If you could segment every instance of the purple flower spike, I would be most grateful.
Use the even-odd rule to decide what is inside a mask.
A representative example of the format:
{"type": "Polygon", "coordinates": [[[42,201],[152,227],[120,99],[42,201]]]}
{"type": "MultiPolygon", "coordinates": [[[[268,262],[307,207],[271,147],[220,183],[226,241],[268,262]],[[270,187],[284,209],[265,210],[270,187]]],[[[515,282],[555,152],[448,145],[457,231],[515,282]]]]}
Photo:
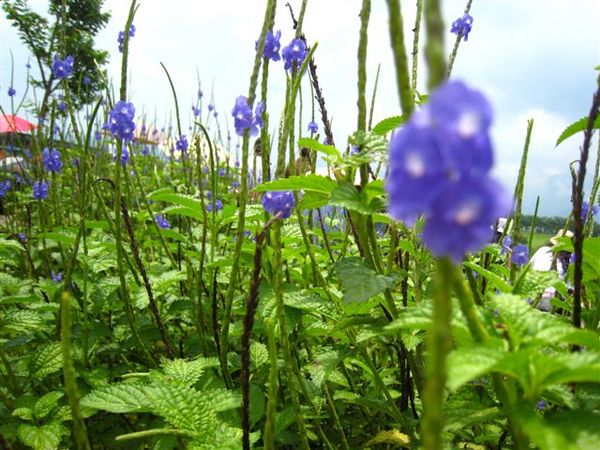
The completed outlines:
{"type": "Polygon", "coordinates": [[[515,265],[520,267],[528,263],[529,257],[529,251],[528,246],[521,244],[517,244],[512,251],[511,262],[515,265]]]}
{"type": "Polygon", "coordinates": [[[273,191],[271,192],[267,192],[263,195],[261,203],[266,211],[273,216],[278,215],[281,219],[289,218],[295,203],[295,201],[293,193],[289,191],[285,191],[279,192],[273,191]]]}
{"type": "Polygon", "coordinates": [[[67,56],[64,60],[60,60],[55,54],[53,61],[52,67],[53,73],[55,78],[60,79],[66,78],[72,75],[73,72],[74,60],[73,56],[67,56]]]}
{"type": "Polygon", "coordinates": [[[186,135],[181,135],[179,139],[176,142],[176,149],[182,152],[186,152],[189,146],[186,135]]]}
{"type": "Polygon", "coordinates": [[[0,199],[4,198],[10,189],[11,188],[11,184],[10,180],[6,180],[4,181],[0,181],[0,199]]]}
{"type": "Polygon", "coordinates": [[[53,148],[44,148],[43,153],[43,161],[44,167],[47,172],[55,172],[60,173],[63,165],[61,159],[61,153],[57,149],[53,148]]]}
{"type": "Polygon", "coordinates": [[[308,131],[312,133],[317,133],[318,131],[318,124],[313,121],[312,121],[308,123],[308,131]]]}
{"type": "Polygon", "coordinates": [[[459,18],[453,22],[450,31],[458,36],[463,37],[466,42],[468,39],[468,35],[472,28],[473,21],[473,17],[466,12],[461,18],[459,18]]]}
{"type": "Polygon", "coordinates": [[[292,69],[295,64],[296,69],[299,69],[308,54],[308,50],[304,41],[300,39],[293,39],[288,46],[284,47],[282,51],[282,55],[284,62],[284,69],[287,70],[292,69]]]}
{"type": "Polygon", "coordinates": [[[134,118],[135,112],[135,108],[133,104],[128,102],[119,101],[109,113],[109,121],[102,127],[108,130],[118,139],[129,143],[133,138],[135,127],[134,118]]]}
{"type": "MultiPolygon", "coordinates": [[[[281,31],[277,31],[274,35],[272,31],[267,31],[264,48],[263,55],[264,57],[273,61],[279,61],[280,59],[279,51],[281,46],[280,41],[281,35],[281,31]]],[[[259,48],[258,47],[258,40],[255,44],[255,49],[259,48]]]]}
{"type": "Polygon", "coordinates": [[[159,227],[163,229],[167,229],[171,228],[171,225],[167,218],[166,218],[161,214],[157,214],[155,217],[156,222],[159,227]]]}
{"type": "Polygon", "coordinates": [[[33,184],[33,198],[36,200],[43,200],[47,198],[49,185],[46,181],[42,180],[40,181],[35,181],[33,184]]]}

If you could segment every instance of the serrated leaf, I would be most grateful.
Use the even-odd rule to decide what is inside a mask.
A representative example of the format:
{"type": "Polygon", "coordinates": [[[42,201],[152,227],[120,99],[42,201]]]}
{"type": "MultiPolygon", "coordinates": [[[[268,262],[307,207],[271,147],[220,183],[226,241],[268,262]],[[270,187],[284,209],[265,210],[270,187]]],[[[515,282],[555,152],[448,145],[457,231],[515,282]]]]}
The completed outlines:
{"type": "Polygon", "coordinates": [[[173,215],[178,215],[187,217],[195,219],[199,221],[203,220],[204,215],[201,209],[190,208],[183,206],[172,206],[167,208],[163,212],[164,214],[173,215]]]}
{"type": "Polygon", "coordinates": [[[355,211],[362,214],[371,214],[379,212],[383,204],[379,202],[368,202],[365,194],[359,192],[354,185],[348,183],[337,187],[332,192],[328,203],[335,206],[343,207],[349,210],[355,211]]]}
{"type": "Polygon", "coordinates": [[[466,383],[487,373],[501,360],[505,357],[501,340],[494,339],[485,344],[456,349],[449,354],[448,359],[448,375],[447,386],[453,392],[466,383]]]}
{"type": "Polygon", "coordinates": [[[9,249],[19,251],[23,251],[24,249],[22,245],[18,242],[14,240],[7,240],[9,239],[0,238],[0,250],[5,250],[9,249]]]}
{"type": "Polygon", "coordinates": [[[190,209],[201,214],[202,206],[200,200],[193,197],[194,196],[178,193],[176,193],[169,189],[170,190],[163,190],[155,191],[149,194],[148,198],[155,201],[160,201],[190,209]]]}
{"type": "Polygon", "coordinates": [[[326,155],[339,157],[341,156],[341,152],[333,146],[320,143],[320,142],[315,139],[307,138],[302,138],[298,140],[298,147],[305,147],[311,150],[326,154],[326,155]]]}
{"type": "Polygon", "coordinates": [[[81,405],[87,407],[117,413],[146,412],[150,412],[150,407],[151,403],[149,397],[152,392],[151,388],[145,385],[121,383],[116,385],[104,386],[94,390],[81,399],[81,405]]]}
{"type": "Polygon", "coordinates": [[[23,424],[19,425],[17,433],[20,440],[25,444],[35,450],[49,450],[58,449],[63,435],[67,434],[66,428],[57,422],[51,422],[53,423],[43,425],[39,427],[28,424],[23,424]]]}
{"type": "Polygon", "coordinates": [[[62,351],[60,343],[51,343],[42,346],[37,350],[30,361],[30,372],[33,377],[39,380],[43,379],[50,374],[59,371],[62,367],[62,351]]]}
{"type": "Polygon", "coordinates": [[[255,187],[255,191],[259,192],[276,191],[287,191],[300,190],[318,192],[328,194],[336,188],[337,184],[335,181],[328,177],[312,174],[299,176],[293,176],[288,178],[284,178],[264,183],[255,187]]]}
{"type": "Polygon", "coordinates": [[[64,396],[64,392],[54,391],[46,394],[39,399],[36,403],[33,409],[33,412],[37,419],[42,419],[48,414],[58,405],[58,401],[64,396]]]}
{"type": "MultiPolygon", "coordinates": [[[[558,139],[555,146],[557,146],[565,140],[570,137],[586,129],[588,122],[588,116],[586,116],[569,125],[561,134],[558,139]]],[[[600,128],[600,116],[598,116],[594,123],[593,129],[597,129],[600,128]]]]}
{"type": "Polygon", "coordinates": [[[198,381],[206,369],[210,367],[218,367],[219,363],[217,358],[201,358],[191,361],[180,359],[169,360],[164,363],[162,369],[164,374],[167,379],[175,380],[187,386],[192,386],[198,381]]]}
{"type": "Polygon", "coordinates": [[[497,288],[504,293],[508,293],[512,291],[511,286],[501,277],[495,273],[489,270],[487,270],[474,263],[468,261],[463,263],[465,267],[475,271],[480,275],[487,279],[491,285],[497,288]]]}
{"type": "Polygon", "coordinates": [[[370,298],[388,288],[391,288],[395,282],[393,278],[381,275],[377,275],[374,271],[366,267],[360,258],[351,257],[340,260],[334,265],[339,279],[343,287],[344,295],[344,302],[365,302],[370,298]]]}
{"type": "Polygon", "coordinates": [[[382,120],[373,127],[371,131],[376,134],[384,136],[391,131],[399,127],[405,121],[404,116],[394,116],[382,120]]]}
{"type": "Polygon", "coordinates": [[[266,345],[259,342],[253,341],[250,346],[250,357],[251,363],[256,369],[268,363],[268,357],[269,359],[268,350],[266,345]]]}

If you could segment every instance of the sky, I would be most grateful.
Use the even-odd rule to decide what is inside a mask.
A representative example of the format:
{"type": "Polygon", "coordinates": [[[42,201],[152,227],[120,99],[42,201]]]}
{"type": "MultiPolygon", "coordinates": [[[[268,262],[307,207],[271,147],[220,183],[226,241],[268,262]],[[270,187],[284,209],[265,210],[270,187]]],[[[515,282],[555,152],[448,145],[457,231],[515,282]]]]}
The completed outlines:
{"type": "MultiPolygon", "coordinates": [[[[474,0],[471,9],[474,22],[468,41],[461,43],[452,76],[483,92],[494,108],[493,138],[496,158],[494,173],[511,193],[514,189],[525,138],[528,118],[535,119],[525,182],[524,211],[532,214],[536,197],[540,196],[540,215],[565,215],[571,210],[569,162],[577,159],[583,139],[582,133],[555,147],[556,140],[565,127],[588,114],[598,72],[593,69],[600,64],[600,0],[474,0]]],[[[160,62],[168,68],[176,88],[183,124],[190,124],[199,80],[204,94],[204,118],[208,101],[213,100],[224,130],[237,96],[247,94],[254,56],[254,43],[260,33],[266,2],[262,0],[230,0],[208,1],[186,0],[142,0],[135,19],[136,35],[130,42],[129,95],[139,113],[165,124],[174,109],[171,91],[160,62]]],[[[357,78],[357,58],[360,0],[309,0],[303,29],[310,45],[318,41],[315,59],[337,146],[343,149],[356,126],[357,78]]],[[[367,90],[369,102],[378,65],[381,71],[374,112],[374,124],[387,117],[401,114],[389,37],[387,8],[385,0],[372,0],[367,57],[367,90]]],[[[6,92],[10,84],[11,63],[10,50],[14,56],[14,85],[18,96],[25,91],[25,65],[30,55],[5,17],[0,16],[0,103],[5,110],[10,103],[6,92]]],[[[129,5],[125,0],[106,0],[104,8],[112,14],[109,24],[97,36],[97,47],[110,51],[109,76],[118,84],[120,69],[117,35],[124,27],[129,5]]],[[[276,124],[284,102],[285,78],[283,63],[270,64],[268,105],[272,124],[276,124]]],[[[455,37],[448,31],[451,22],[462,15],[467,0],[442,1],[448,55],[455,37]]],[[[293,38],[292,22],[284,1],[278,0],[275,30],[282,30],[282,47],[293,38]]],[[[401,1],[407,47],[411,50],[416,1],[401,1]]],[[[303,129],[311,118],[310,86],[305,82],[303,86],[303,129]]],[[[426,93],[426,65],[422,57],[419,61],[418,91],[426,93]]],[[[30,4],[38,13],[47,10],[47,1],[30,0],[30,4]]],[[[595,144],[588,167],[588,182],[592,175],[596,149],[595,144]]],[[[301,0],[289,0],[297,16],[301,0]]]]}

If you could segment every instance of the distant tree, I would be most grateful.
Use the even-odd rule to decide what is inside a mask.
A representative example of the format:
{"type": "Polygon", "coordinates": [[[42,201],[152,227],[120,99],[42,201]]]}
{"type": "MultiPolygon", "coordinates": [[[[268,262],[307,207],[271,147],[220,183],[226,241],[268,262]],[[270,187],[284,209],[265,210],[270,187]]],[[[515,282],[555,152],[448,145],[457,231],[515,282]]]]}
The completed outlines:
{"type": "Polygon", "coordinates": [[[76,106],[92,103],[98,92],[105,88],[105,78],[100,71],[108,59],[108,52],[94,48],[94,36],[107,24],[111,13],[102,12],[103,0],[49,0],[48,18],[42,16],[31,9],[27,0],[6,0],[2,5],[7,17],[18,30],[21,39],[33,54],[39,69],[39,79],[31,79],[32,84],[43,89],[44,93],[38,112],[42,117],[46,115],[50,96],[58,88],[58,81],[53,77],[52,68],[53,56],[58,55],[61,59],[69,55],[73,56],[75,61],[73,74],[68,80],[68,86],[76,106]]]}

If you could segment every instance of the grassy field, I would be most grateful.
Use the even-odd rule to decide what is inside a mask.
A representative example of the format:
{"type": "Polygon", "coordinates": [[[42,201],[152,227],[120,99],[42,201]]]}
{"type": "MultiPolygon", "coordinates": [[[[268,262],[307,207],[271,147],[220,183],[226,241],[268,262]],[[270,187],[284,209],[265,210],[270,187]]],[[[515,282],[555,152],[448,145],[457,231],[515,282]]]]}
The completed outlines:
{"type": "Polygon", "coordinates": [[[553,235],[552,234],[538,233],[534,233],[531,248],[531,254],[532,254],[538,249],[550,240],[550,239],[553,235]]]}

